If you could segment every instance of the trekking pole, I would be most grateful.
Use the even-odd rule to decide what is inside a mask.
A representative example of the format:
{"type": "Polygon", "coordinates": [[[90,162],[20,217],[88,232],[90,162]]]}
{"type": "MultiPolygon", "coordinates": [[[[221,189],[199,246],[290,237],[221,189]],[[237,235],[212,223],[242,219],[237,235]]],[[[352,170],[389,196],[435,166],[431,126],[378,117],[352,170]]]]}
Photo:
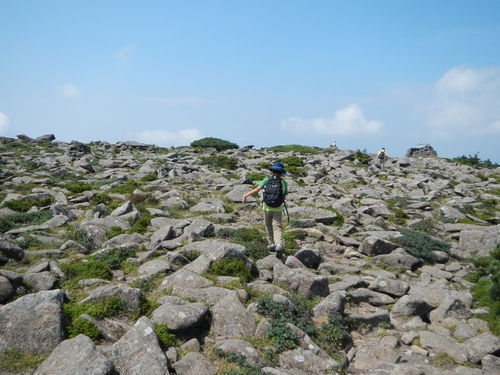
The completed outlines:
{"type": "Polygon", "coordinates": [[[284,207],[287,215],[288,222],[289,224],[290,220],[288,210],[286,205],[286,201],[282,202],[284,203],[284,207]]]}

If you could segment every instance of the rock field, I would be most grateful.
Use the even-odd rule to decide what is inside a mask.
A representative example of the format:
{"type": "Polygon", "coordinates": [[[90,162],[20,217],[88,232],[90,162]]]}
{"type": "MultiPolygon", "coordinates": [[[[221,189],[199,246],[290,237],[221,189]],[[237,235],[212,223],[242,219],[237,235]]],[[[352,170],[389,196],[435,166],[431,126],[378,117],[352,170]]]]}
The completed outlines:
{"type": "Polygon", "coordinates": [[[218,152],[214,149],[165,148],[133,142],[59,142],[51,134],[34,139],[20,134],[16,139],[0,137],[0,356],[14,353],[41,357],[37,368],[5,371],[0,374],[185,375],[247,374],[298,375],[348,374],[359,375],[500,375],[500,340],[481,316],[489,311],[474,302],[471,291],[474,284],[466,277],[475,271],[472,258],[486,255],[500,243],[500,169],[475,169],[436,157],[390,157],[382,171],[372,161],[365,165],[354,159],[355,151],[318,149],[319,153],[277,152],[250,146],[218,152]],[[285,253],[281,259],[267,252],[261,205],[258,195],[241,204],[243,194],[251,190],[274,162],[284,160],[289,191],[284,219],[285,253]],[[76,330],[67,309],[98,304],[112,297],[119,301],[121,313],[102,316],[83,313],[76,318],[98,333],[97,339],[76,330]],[[76,266],[107,263],[101,277],[75,279],[76,266]],[[422,239],[435,246],[424,257],[411,252],[422,239]],[[234,169],[214,166],[216,158],[234,161],[234,169]],[[162,341],[157,327],[166,327],[173,344],[162,341]],[[266,315],[265,306],[278,308],[278,316],[266,315]],[[234,271],[216,274],[225,265],[234,271]],[[415,234],[414,243],[401,241],[415,234]],[[286,164],[292,160],[299,163],[298,167],[286,164]]]}

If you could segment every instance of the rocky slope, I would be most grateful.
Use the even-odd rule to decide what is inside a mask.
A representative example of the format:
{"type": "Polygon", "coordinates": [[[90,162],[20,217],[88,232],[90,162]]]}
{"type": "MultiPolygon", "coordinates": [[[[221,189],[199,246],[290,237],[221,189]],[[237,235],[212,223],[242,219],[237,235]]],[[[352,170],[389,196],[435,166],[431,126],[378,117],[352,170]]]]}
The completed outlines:
{"type": "Polygon", "coordinates": [[[499,208],[500,170],[476,170],[435,157],[390,158],[383,170],[357,162],[350,150],[322,150],[319,154],[278,153],[249,147],[222,152],[186,148],[166,149],[134,142],[106,143],[58,142],[50,135],[32,139],[26,136],[0,139],[1,226],[0,231],[0,354],[42,355],[38,368],[15,372],[41,374],[307,374],[446,374],[483,375],[500,374],[500,339],[492,334],[487,323],[478,317],[486,312],[474,304],[466,276],[475,270],[470,259],[487,254],[500,243],[499,208]],[[289,221],[285,220],[287,247],[283,259],[265,252],[262,214],[258,198],[242,206],[241,198],[274,161],[301,161],[300,173],[286,175],[290,192],[287,202],[289,221]],[[80,317],[99,333],[94,340],[77,331],[67,308],[95,304],[118,296],[121,313],[99,316],[83,313],[80,317]],[[408,229],[425,244],[433,244],[431,260],[412,255],[407,250],[417,243],[397,241],[409,235],[408,229]],[[79,265],[110,264],[104,276],[76,279],[79,265]],[[214,167],[209,163],[221,156],[236,162],[234,170],[214,167]],[[159,340],[161,326],[176,336],[175,343],[159,340]],[[281,312],[281,316],[265,315],[273,308],[281,312]],[[225,265],[234,271],[216,273],[225,265]],[[302,305],[308,305],[305,324],[302,305]]]}

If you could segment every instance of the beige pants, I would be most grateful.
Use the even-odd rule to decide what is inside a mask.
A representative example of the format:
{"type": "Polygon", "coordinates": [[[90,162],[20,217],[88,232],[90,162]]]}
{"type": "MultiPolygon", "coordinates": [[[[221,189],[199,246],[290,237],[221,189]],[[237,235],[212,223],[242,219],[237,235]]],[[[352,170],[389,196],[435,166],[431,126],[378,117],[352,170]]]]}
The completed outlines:
{"type": "Polygon", "coordinates": [[[264,220],[267,233],[268,243],[270,245],[274,244],[276,245],[283,244],[282,231],[282,212],[276,212],[264,211],[264,220]]]}

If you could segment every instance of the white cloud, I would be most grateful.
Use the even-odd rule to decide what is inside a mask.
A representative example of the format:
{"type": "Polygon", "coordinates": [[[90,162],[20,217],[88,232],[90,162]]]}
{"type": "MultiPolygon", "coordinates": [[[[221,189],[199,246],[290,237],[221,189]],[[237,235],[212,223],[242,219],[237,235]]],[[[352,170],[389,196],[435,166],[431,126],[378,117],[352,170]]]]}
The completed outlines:
{"type": "Polygon", "coordinates": [[[362,109],[355,103],[350,106],[337,110],[331,118],[317,118],[313,119],[289,118],[283,121],[281,126],[283,130],[292,132],[303,135],[326,135],[330,136],[343,135],[363,135],[380,133],[384,126],[382,121],[369,121],[364,117],[362,109]]]}
{"type": "Polygon", "coordinates": [[[113,55],[113,57],[119,60],[124,63],[126,63],[130,54],[136,50],[136,47],[131,45],[130,46],[126,46],[124,47],[118,52],[113,55]]]}
{"type": "Polygon", "coordinates": [[[82,97],[81,93],[79,91],[74,85],[69,83],[65,83],[64,85],[60,86],[59,87],[60,92],[66,97],[72,99],[77,99],[82,97]]]}
{"type": "Polygon", "coordinates": [[[455,135],[460,136],[465,134],[472,135],[500,134],[500,78],[500,68],[475,69],[465,66],[451,68],[436,82],[430,95],[429,102],[425,110],[425,122],[431,129],[434,136],[446,137],[455,135]]]}
{"type": "Polygon", "coordinates": [[[9,118],[4,114],[0,112],[0,134],[4,134],[6,132],[9,127],[9,122],[10,124],[9,118]]]}
{"type": "Polygon", "coordinates": [[[165,130],[146,130],[131,136],[139,141],[143,143],[150,144],[167,147],[172,146],[178,147],[179,146],[188,146],[190,143],[203,137],[201,131],[197,129],[188,128],[173,132],[165,130]]]}

